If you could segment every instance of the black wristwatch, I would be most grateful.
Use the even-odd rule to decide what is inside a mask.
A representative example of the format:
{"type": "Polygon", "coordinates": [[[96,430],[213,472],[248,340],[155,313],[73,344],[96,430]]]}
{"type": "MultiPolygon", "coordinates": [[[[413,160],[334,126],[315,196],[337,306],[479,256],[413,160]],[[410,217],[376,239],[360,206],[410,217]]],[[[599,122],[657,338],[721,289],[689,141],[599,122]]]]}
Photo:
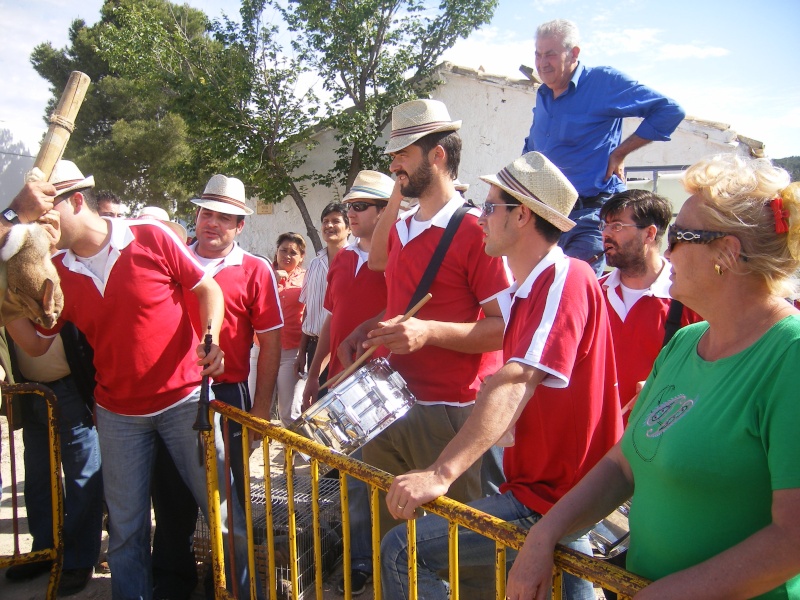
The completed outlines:
{"type": "Polygon", "coordinates": [[[8,208],[2,211],[2,216],[8,221],[15,225],[22,224],[16,212],[12,208],[8,208]]]}

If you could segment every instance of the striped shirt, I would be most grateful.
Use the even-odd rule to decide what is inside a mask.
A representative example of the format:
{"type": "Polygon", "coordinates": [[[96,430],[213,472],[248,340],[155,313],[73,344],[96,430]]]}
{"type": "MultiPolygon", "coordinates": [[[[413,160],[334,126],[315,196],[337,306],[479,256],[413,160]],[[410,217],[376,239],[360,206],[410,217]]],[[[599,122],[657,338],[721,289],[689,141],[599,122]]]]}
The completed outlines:
{"type": "Polygon", "coordinates": [[[323,304],[327,287],[327,276],[329,267],[327,253],[327,248],[323,248],[310,263],[307,269],[300,296],[300,302],[306,306],[305,316],[302,326],[302,332],[311,337],[318,337],[325,319],[329,313],[324,309],[323,304]]]}

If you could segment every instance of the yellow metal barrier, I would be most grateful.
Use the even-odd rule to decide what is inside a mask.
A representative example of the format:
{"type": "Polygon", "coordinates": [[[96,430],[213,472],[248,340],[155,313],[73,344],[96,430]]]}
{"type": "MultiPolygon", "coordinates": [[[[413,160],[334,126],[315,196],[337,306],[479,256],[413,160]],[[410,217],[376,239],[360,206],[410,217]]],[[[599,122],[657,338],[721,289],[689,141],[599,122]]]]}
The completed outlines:
{"type": "Polygon", "coordinates": [[[13,544],[13,555],[0,556],[0,568],[48,560],[53,561],[46,596],[47,600],[55,600],[61,575],[63,560],[63,525],[64,513],[59,430],[56,415],[56,397],[50,389],[40,384],[25,383],[23,384],[0,384],[7,411],[5,415],[7,419],[10,458],[13,544]],[[47,403],[48,415],[49,448],[54,547],[47,549],[22,553],[20,550],[19,537],[19,508],[17,500],[18,489],[15,439],[13,433],[14,416],[13,401],[15,395],[24,393],[42,396],[47,403]]]}
{"type": "MultiPolygon", "coordinates": [[[[311,463],[315,574],[315,592],[317,600],[323,600],[319,512],[319,463],[340,470],[345,599],[351,598],[349,516],[346,477],[351,476],[366,482],[370,491],[372,524],[374,598],[381,598],[380,565],[380,533],[377,529],[379,490],[388,491],[394,477],[387,473],[361,462],[333,452],[329,448],[218,401],[211,401],[211,410],[222,414],[223,428],[227,419],[243,425],[242,440],[244,455],[249,456],[249,429],[264,437],[264,481],[266,497],[266,531],[268,548],[274,548],[273,517],[270,499],[271,495],[269,446],[274,442],[283,444],[289,508],[289,539],[291,598],[299,598],[299,581],[293,493],[293,459],[295,452],[310,456],[311,463]]],[[[458,600],[458,527],[465,527],[495,541],[496,599],[505,599],[506,549],[520,550],[528,531],[445,497],[441,497],[423,506],[426,511],[443,517],[449,521],[450,556],[449,561],[451,600],[458,600]]],[[[618,594],[621,599],[629,598],[648,584],[647,580],[615,566],[559,545],[555,554],[553,600],[561,600],[561,575],[566,572],[590,581],[618,594]]],[[[221,538],[218,485],[213,434],[209,433],[206,438],[209,496],[209,505],[216,501],[216,517],[209,525],[214,556],[215,585],[218,598],[235,598],[225,588],[224,570],[222,566],[221,538]]],[[[415,520],[408,523],[410,599],[416,600],[416,539],[415,520]]],[[[249,494],[246,500],[248,543],[251,559],[250,563],[251,591],[254,587],[252,518],[249,494]]],[[[269,551],[267,589],[271,600],[277,600],[274,553],[269,551]]]]}

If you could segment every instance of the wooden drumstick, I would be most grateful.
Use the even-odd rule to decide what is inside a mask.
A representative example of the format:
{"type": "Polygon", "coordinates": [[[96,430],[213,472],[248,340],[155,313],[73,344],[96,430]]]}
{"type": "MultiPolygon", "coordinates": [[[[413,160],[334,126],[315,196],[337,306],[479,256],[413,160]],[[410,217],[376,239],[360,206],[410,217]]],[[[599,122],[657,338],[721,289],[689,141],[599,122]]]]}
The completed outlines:
{"type": "Polygon", "coordinates": [[[86,74],[78,71],[73,71],[70,76],[56,108],[50,118],[50,123],[47,133],[37,156],[34,166],[42,171],[45,182],[49,179],[55,165],[61,158],[74,127],[75,119],[80,108],[91,80],[86,74]]]}
{"type": "MultiPolygon", "coordinates": [[[[353,363],[341,373],[330,379],[320,386],[320,389],[330,389],[351,375],[356,370],[374,353],[378,346],[373,346],[368,349],[353,363]]],[[[399,323],[406,321],[412,317],[431,299],[432,295],[428,293],[400,319],[399,323]]]]}

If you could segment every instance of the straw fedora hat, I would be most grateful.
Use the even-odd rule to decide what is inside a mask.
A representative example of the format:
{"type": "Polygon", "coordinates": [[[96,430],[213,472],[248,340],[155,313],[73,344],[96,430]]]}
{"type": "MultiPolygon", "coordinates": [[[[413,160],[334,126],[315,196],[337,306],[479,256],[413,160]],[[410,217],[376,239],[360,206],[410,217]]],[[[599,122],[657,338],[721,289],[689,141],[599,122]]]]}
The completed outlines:
{"type": "Polygon", "coordinates": [[[466,193],[468,190],[470,186],[469,184],[463,183],[458,179],[454,179],[453,183],[455,190],[461,193],[466,193]]]}
{"type": "Polygon", "coordinates": [[[343,202],[351,202],[357,200],[368,200],[387,201],[391,195],[395,184],[394,180],[390,177],[380,172],[369,170],[362,170],[357,175],[352,186],[348,192],[343,198],[343,202]]]}
{"type": "Polygon", "coordinates": [[[495,175],[480,176],[482,180],[498,187],[509,193],[532,211],[552,224],[562,231],[567,231],[575,227],[575,222],[567,218],[579,195],[574,187],[555,165],[539,152],[529,152],[514,161],[495,175]]]}
{"type": "Polygon", "coordinates": [[[57,196],[67,195],[82,189],[91,188],[95,187],[95,181],[93,176],[85,177],[74,162],[66,160],[59,160],[56,164],[50,178],[50,182],[56,189],[57,196]]]}
{"type": "Polygon", "coordinates": [[[387,154],[401,150],[428,134],[447,131],[455,131],[461,128],[461,121],[452,121],[444,103],[434,100],[413,100],[394,107],[392,113],[392,128],[389,141],[384,153],[387,154]]]}
{"type": "Polygon", "coordinates": [[[201,197],[191,200],[194,204],[216,212],[235,215],[253,215],[253,210],[246,206],[245,187],[239,179],[216,173],[209,181],[201,197]]]}
{"type": "Polygon", "coordinates": [[[136,219],[153,219],[158,220],[168,227],[185,243],[188,235],[186,229],[179,223],[170,220],[167,212],[163,208],[152,206],[145,206],[138,213],[136,219]]]}

